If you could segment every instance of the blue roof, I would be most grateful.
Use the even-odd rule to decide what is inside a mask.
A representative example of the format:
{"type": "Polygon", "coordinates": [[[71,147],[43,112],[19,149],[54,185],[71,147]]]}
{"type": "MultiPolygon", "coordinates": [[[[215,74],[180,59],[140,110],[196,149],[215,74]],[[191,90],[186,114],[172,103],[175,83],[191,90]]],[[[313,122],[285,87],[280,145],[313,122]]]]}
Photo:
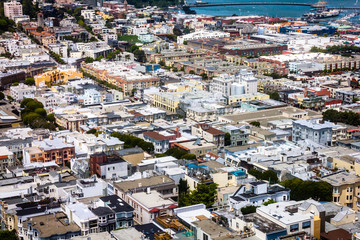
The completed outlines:
{"type": "Polygon", "coordinates": [[[186,164],[188,165],[184,165],[189,169],[196,169],[200,167],[194,164],[186,164]]]}
{"type": "Polygon", "coordinates": [[[236,176],[242,176],[247,174],[243,171],[241,170],[237,170],[239,171],[234,171],[230,173],[236,176]]]}

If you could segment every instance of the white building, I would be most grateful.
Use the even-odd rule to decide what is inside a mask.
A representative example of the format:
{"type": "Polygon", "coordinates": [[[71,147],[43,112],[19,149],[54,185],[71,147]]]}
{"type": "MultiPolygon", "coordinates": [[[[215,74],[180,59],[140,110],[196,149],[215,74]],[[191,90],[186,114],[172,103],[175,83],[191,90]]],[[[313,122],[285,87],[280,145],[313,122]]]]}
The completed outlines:
{"type": "Polygon", "coordinates": [[[29,86],[25,84],[21,83],[17,86],[11,86],[10,89],[10,96],[16,100],[16,101],[20,102],[25,98],[34,98],[34,97],[36,90],[36,86],[29,86]]]}
{"type": "Polygon", "coordinates": [[[64,205],[65,210],[64,210],[66,215],[68,216],[70,222],[73,222],[77,224],[80,228],[83,236],[87,235],[90,233],[96,233],[98,230],[98,217],[83,203],[76,203],[72,204],[68,204],[64,205]]]}
{"type": "Polygon", "coordinates": [[[81,10],[81,16],[85,17],[83,18],[87,20],[91,20],[95,19],[95,14],[96,16],[95,10],[91,10],[87,9],[89,10],[81,10]]]}
{"type": "Polygon", "coordinates": [[[177,39],[177,43],[179,44],[183,44],[185,40],[186,41],[200,39],[209,38],[207,39],[216,38],[223,38],[230,37],[230,33],[218,31],[208,31],[202,30],[200,31],[199,31],[180,36],[177,39]]]}
{"type": "Polygon", "coordinates": [[[88,105],[99,104],[101,101],[101,96],[100,92],[94,89],[86,89],[83,96],[84,104],[84,105],[88,105]]]}
{"type": "Polygon", "coordinates": [[[152,223],[154,219],[162,213],[165,213],[169,215],[173,215],[173,209],[177,207],[176,202],[175,202],[169,198],[167,199],[162,198],[161,194],[156,191],[152,191],[148,188],[147,192],[141,192],[130,194],[128,196],[128,202],[132,207],[133,205],[135,210],[134,213],[134,221],[140,224],[152,223]]]}

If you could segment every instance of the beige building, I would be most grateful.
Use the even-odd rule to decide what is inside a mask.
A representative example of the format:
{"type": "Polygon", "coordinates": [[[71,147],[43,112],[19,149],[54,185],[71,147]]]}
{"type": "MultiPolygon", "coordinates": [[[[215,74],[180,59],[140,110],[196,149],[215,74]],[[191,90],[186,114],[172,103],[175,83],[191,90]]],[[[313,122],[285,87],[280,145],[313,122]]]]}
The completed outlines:
{"type": "Polygon", "coordinates": [[[212,143],[209,143],[204,140],[202,140],[198,139],[200,140],[186,142],[178,143],[174,143],[174,146],[186,151],[186,152],[191,153],[196,155],[197,157],[202,156],[210,152],[216,152],[217,150],[217,146],[212,143]]]}
{"type": "Polygon", "coordinates": [[[0,149],[0,173],[5,173],[7,167],[14,166],[15,164],[15,159],[14,154],[10,151],[9,151],[8,147],[4,146],[1,146],[0,149]]]}
{"type": "Polygon", "coordinates": [[[206,141],[214,144],[220,147],[223,147],[224,145],[225,137],[225,133],[219,130],[214,128],[207,124],[196,124],[191,127],[191,134],[202,138],[206,140],[206,141]]]}
{"type": "Polygon", "coordinates": [[[23,13],[22,4],[19,2],[14,0],[9,2],[4,2],[4,13],[5,17],[9,18],[10,19],[14,19],[15,16],[19,16],[23,15],[23,13]]]}
{"type": "Polygon", "coordinates": [[[322,180],[327,182],[333,186],[333,197],[332,201],[337,204],[338,204],[352,208],[355,210],[360,210],[360,201],[357,199],[360,194],[360,177],[350,173],[344,171],[340,172],[334,174],[323,177],[322,180]]]}

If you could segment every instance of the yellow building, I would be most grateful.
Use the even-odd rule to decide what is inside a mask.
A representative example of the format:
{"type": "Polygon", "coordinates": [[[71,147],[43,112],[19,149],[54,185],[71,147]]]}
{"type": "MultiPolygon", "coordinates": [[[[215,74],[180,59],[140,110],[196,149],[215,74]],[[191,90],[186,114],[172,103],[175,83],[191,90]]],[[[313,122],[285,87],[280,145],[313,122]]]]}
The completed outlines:
{"type": "Polygon", "coordinates": [[[190,81],[175,83],[171,83],[164,86],[162,87],[165,88],[167,92],[191,92],[195,90],[204,90],[204,86],[202,82],[197,80],[188,80],[190,81]]]}
{"type": "Polygon", "coordinates": [[[322,180],[328,182],[333,188],[333,197],[332,201],[337,204],[338,204],[352,208],[355,210],[360,210],[360,201],[358,201],[358,197],[360,194],[360,178],[354,174],[345,171],[339,172],[322,178],[322,180]]]}
{"type": "Polygon", "coordinates": [[[164,109],[173,113],[176,113],[176,111],[180,102],[180,97],[182,94],[182,92],[178,92],[178,94],[171,93],[167,93],[161,92],[162,93],[158,93],[154,94],[154,102],[153,104],[156,108],[157,107],[164,109]]]}
{"type": "Polygon", "coordinates": [[[243,102],[257,100],[262,100],[271,98],[269,96],[269,95],[257,92],[258,93],[250,94],[244,94],[232,96],[229,97],[228,102],[229,105],[240,105],[242,101],[243,102]]]}
{"type": "Polygon", "coordinates": [[[70,70],[61,70],[58,69],[51,71],[43,73],[44,74],[37,75],[34,77],[36,84],[36,86],[45,85],[50,85],[56,83],[65,83],[69,80],[67,79],[77,78],[81,78],[83,77],[83,73],[70,70]]]}

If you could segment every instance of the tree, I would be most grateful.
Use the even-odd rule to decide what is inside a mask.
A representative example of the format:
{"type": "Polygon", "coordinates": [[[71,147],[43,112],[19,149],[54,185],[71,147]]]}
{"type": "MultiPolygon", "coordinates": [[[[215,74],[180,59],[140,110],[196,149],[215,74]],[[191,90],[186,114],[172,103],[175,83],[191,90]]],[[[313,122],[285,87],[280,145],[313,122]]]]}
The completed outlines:
{"type": "Polygon", "coordinates": [[[272,183],[277,183],[279,180],[275,171],[269,170],[262,172],[255,169],[250,169],[249,171],[248,169],[248,174],[250,174],[252,175],[259,180],[264,180],[269,181],[270,185],[272,183]]]}
{"type": "Polygon", "coordinates": [[[133,88],[131,91],[131,96],[134,96],[137,91],[137,88],[133,88]]]}
{"type": "Polygon", "coordinates": [[[181,36],[182,35],[182,31],[177,27],[174,27],[173,30],[173,34],[177,36],[181,36]]]}
{"type": "Polygon", "coordinates": [[[101,59],[105,58],[101,55],[97,57],[96,60],[97,61],[101,61],[101,59]]]}
{"type": "Polygon", "coordinates": [[[230,146],[231,144],[231,137],[230,133],[226,132],[225,135],[225,146],[230,146]]]}
{"type": "Polygon", "coordinates": [[[94,134],[98,131],[97,130],[93,128],[93,129],[88,130],[86,133],[89,134],[94,134]]]}
{"type": "Polygon", "coordinates": [[[273,92],[269,94],[271,99],[279,101],[280,100],[280,96],[278,92],[273,92]]]}
{"type": "Polygon", "coordinates": [[[201,73],[200,75],[202,78],[202,80],[207,80],[208,79],[208,75],[205,73],[201,73]]]}
{"type": "Polygon", "coordinates": [[[270,204],[277,203],[277,201],[273,199],[269,199],[269,200],[263,203],[262,205],[266,206],[270,204]]]}
{"type": "Polygon", "coordinates": [[[3,240],[18,240],[18,237],[16,233],[16,230],[15,229],[11,231],[7,230],[1,230],[0,233],[0,239],[3,240]]]}
{"type": "Polygon", "coordinates": [[[86,57],[84,61],[86,62],[84,63],[93,63],[94,61],[94,59],[90,57],[86,57]]]}
{"type": "Polygon", "coordinates": [[[36,113],[30,112],[30,113],[23,115],[23,122],[25,125],[29,125],[35,121],[37,119],[43,118],[42,117],[42,116],[36,113]]]}
{"type": "Polygon", "coordinates": [[[194,190],[182,197],[184,206],[188,206],[202,203],[206,205],[207,208],[210,208],[215,203],[216,197],[217,188],[217,184],[213,183],[209,184],[205,184],[201,183],[203,184],[198,184],[195,190],[194,190]]]}
{"type": "Polygon", "coordinates": [[[194,70],[190,70],[189,73],[190,74],[195,74],[195,71],[194,70]]]}
{"type": "Polygon", "coordinates": [[[37,108],[37,110],[36,108],[34,112],[40,115],[45,118],[46,118],[47,114],[46,110],[43,108],[37,108]]]}
{"type": "Polygon", "coordinates": [[[249,123],[251,124],[250,125],[257,127],[260,127],[260,122],[258,121],[253,121],[249,123]]]}
{"type": "Polygon", "coordinates": [[[46,119],[50,122],[55,123],[56,118],[55,120],[55,114],[53,113],[51,113],[47,115],[46,119]]]}
{"type": "Polygon", "coordinates": [[[134,57],[135,57],[137,61],[145,63],[143,62],[146,62],[146,56],[144,51],[142,50],[137,49],[137,50],[134,51],[133,54],[134,52],[134,57]]]}
{"type": "Polygon", "coordinates": [[[12,86],[18,86],[19,84],[19,82],[16,82],[12,83],[12,86]]]}
{"type": "Polygon", "coordinates": [[[241,211],[243,215],[252,214],[250,213],[255,213],[256,211],[257,206],[250,206],[252,205],[245,207],[241,208],[241,211]]]}
{"type": "Polygon", "coordinates": [[[5,94],[2,92],[0,92],[0,100],[3,100],[5,98],[5,94]]]}
{"type": "Polygon", "coordinates": [[[29,77],[31,78],[27,78],[25,81],[25,84],[30,86],[34,86],[35,84],[35,79],[33,77],[29,77]]]}
{"type": "Polygon", "coordinates": [[[318,201],[332,201],[332,196],[333,188],[329,183],[322,181],[317,182],[311,181],[304,181],[300,179],[296,178],[295,178],[291,180],[287,180],[281,183],[285,188],[287,188],[291,190],[290,194],[290,198],[297,201],[304,200],[311,198],[318,201]]]}
{"type": "Polygon", "coordinates": [[[191,160],[196,160],[196,155],[194,154],[188,153],[186,154],[181,157],[182,159],[191,160]]]}
{"type": "Polygon", "coordinates": [[[187,180],[180,179],[178,187],[178,201],[179,207],[181,207],[186,206],[184,202],[184,198],[185,198],[189,191],[189,187],[187,181],[187,180]]]}

